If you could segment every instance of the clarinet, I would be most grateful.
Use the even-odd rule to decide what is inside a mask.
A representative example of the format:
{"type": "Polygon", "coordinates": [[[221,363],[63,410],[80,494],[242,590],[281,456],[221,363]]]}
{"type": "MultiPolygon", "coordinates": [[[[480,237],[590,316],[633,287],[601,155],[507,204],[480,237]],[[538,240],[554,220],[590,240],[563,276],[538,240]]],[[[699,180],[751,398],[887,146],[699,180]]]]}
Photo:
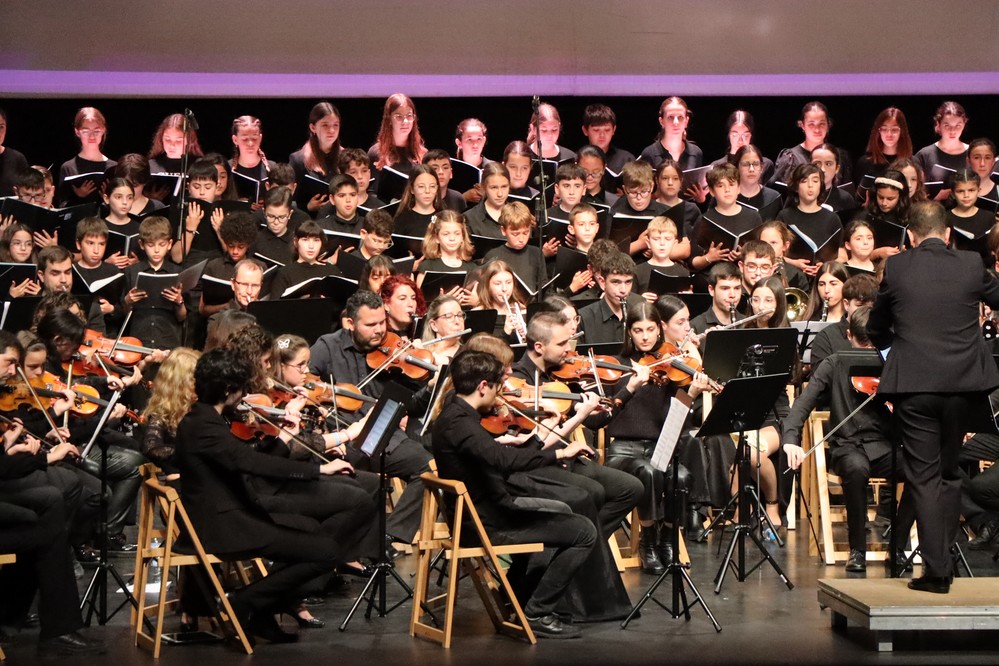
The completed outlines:
{"type": "Polygon", "coordinates": [[[821,313],[819,321],[822,322],[826,322],[828,314],[828,299],[823,299],[821,313]]]}
{"type": "Polygon", "coordinates": [[[737,322],[737,315],[736,308],[735,304],[730,304],[729,309],[730,319],[730,323],[737,322]]]}

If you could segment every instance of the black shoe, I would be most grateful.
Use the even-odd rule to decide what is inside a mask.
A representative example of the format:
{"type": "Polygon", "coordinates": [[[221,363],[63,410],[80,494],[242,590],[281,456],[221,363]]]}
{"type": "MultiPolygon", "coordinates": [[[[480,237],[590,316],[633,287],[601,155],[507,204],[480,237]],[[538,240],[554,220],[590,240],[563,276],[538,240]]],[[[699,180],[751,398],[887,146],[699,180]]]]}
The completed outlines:
{"type": "Polygon", "coordinates": [[[687,519],[685,529],[688,535],[698,535],[702,530],[705,517],[700,512],[697,508],[691,507],[688,511],[687,519]]]}
{"type": "Polygon", "coordinates": [[[38,650],[49,654],[68,655],[101,654],[106,652],[107,646],[103,641],[87,638],[79,632],[75,631],[59,636],[42,640],[38,643],[38,650]]]}
{"type": "Polygon", "coordinates": [[[385,547],[389,560],[393,561],[404,555],[404,553],[396,548],[393,544],[399,540],[389,535],[385,539],[385,547]]]}
{"type": "Polygon", "coordinates": [[[845,567],[845,571],[849,573],[859,573],[866,572],[867,567],[866,560],[866,552],[861,550],[851,549],[845,567]]]}
{"type": "Polygon", "coordinates": [[[580,630],[573,625],[564,623],[557,614],[552,613],[547,615],[536,618],[527,617],[528,624],[538,638],[568,639],[577,638],[581,636],[580,630]]]}
{"type": "Polygon", "coordinates": [[[99,551],[88,545],[83,545],[74,547],[76,559],[83,567],[91,567],[97,565],[100,560],[100,555],[99,551]]]}
{"type": "Polygon", "coordinates": [[[325,627],[325,622],[317,617],[313,617],[308,619],[302,618],[298,614],[302,609],[295,609],[288,612],[288,614],[294,618],[301,629],[320,629],[325,627]]]}
{"type": "Polygon", "coordinates": [[[134,553],[137,549],[137,545],[129,543],[124,533],[113,534],[108,536],[108,551],[112,553],[134,553]]]}
{"type": "MultiPolygon", "coordinates": [[[[904,573],[911,573],[913,570],[913,564],[909,557],[903,549],[900,548],[896,550],[895,559],[899,574],[904,573]]],[[[886,559],[886,565],[890,564],[890,559],[886,559]]]]}
{"type": "Polygon", "coordinates": [[[665,525],[660,525],[659,530],[659,537],[656,550],[661,564],[664,568],[672,563],[674,559],[674,552],[672,540],[672,528],[665,525]]]}
{"type": "Polygon", "coordinates": [[[192,633],[198,631],[199,619],[198,615],[188,615],[188,622],[181,621],[180,626],[180,633],[192,633]]]}
{"type": "Polygon", "coordinates": [[[348,575],[366,579],[371,577],[374,572],[374,568],[369,566],[363,566],[359,567],[355,565],[343,564],[337,567],[338,572],[343,575],[348,575]]]}
{"type": "Polygon", "coordinates": [[[665,569],[656,548],[657,542],[657,531],[655,525],[648,527],[643,527],[640,532],[639,551],[639,558],[643,572],[652,575],[661,575],[665,569]]]}
{"type": "Polygon", "coordinates": [[[296,633],[285,632],[280,626],[273,614],[265,611],[255,611],[250,613],[246,623],[243,625],[244,631],[250,633],[271,643],[290,643],[298,641],[299,635],[296,633]]]}
{"type": "Polygon", "coordinates": [[[999,524],[995,521],[990,521],[983,524],[977,533],[975,537],[968,542],[968,548],[972,550],[988,550],[993,548],[999,540],[999,524]]]}
{"type": "Polygon", "coordinates": [[[949,593],[951,581],[949,577],[923,576],[912,579],[908,584],[909,589],[939,594],[945,594],[949,593]]]}

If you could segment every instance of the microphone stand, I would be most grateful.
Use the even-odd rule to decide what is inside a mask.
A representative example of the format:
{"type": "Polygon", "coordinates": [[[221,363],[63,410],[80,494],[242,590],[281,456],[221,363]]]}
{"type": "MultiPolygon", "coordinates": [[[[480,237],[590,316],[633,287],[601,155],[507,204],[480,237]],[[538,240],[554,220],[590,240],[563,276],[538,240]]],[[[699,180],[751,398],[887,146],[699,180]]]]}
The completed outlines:
{"type": "MultiPolygon", "coordinates": [[[[547,200],[546,195],[547,189],[545,171],[544,173],[542,150],[540,136],[540,101],[539,96],[535,95],[532,103],[534,119],[534,127],[537,150],[536,154],[538,170],[537,182],[540,189],[540,194],[535,200],[535,217],[538,227],[538,246],[542,253],[542,261],[544,261],[543,253],[544,243],[544,231],[549,225],[547,213],[547,200]]],[[[539,303],[543,298],[540,290],[534,295],[539,303]]]]}
{"type": "Polygon", "coordinates": [[[182,126],[183,136],[183,149],[181,160],[180,193],[178,207],[178,239],[181,243],[182,251],[181,265],[187,261],[188,250],[185,245],[186,225],[186,203],[187,196],[186,181],[189,162],[189,155],[188,134],[190,130],[198,131],[198,126],[193,111],[189,109],[184,109],[182,126]]]}

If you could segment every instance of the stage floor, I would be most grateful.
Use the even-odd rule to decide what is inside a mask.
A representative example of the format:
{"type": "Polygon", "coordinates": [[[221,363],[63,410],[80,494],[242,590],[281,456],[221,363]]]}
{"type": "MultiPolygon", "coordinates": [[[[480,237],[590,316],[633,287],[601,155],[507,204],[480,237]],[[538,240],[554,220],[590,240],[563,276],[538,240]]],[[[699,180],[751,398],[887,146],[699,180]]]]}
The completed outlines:
{"type": "MultiPolygon", "coordinates": [[[[653,603],[646,604],[642,615],[622,631],[616,622],[584,626],[584,638],[568,641],[541,641],[534,646],[495,634],[469,581],[464,581],[451,650],[446,651],[435,644],[408,636],[409,603],[385,618],[366,620],[358,613],[344,634],[336,628],[351,605],[352,595],[334,596],[313,612],[328,623],[324,629],[303,631],[299,642],[288,646],[259,643],[251,662],[257,666],[324,660],[338,664],[542,664],[629,664],[652,663],[703,664],[867,664],[995,664],[999,653],[997,632],[895,632],[893,654],[878,654],[871,633],[856,627],[833,632],[829,610],[821,610],[816,600],[819,579],[846,578],[841,565],[828,567],[808,555],[803,532],[790,532],[785,550],[770,547],[796,588],[789,591],[766,564],[742,583],[729,574],[719,596],[713,593],[713,579],[720,561],[715,535],[706,544],[688,544],[693,562],[692,577],[724,630],[716,633],[701,608],[692,609],[692,621],[675,620],[653,603]]],[[[132,665],[153,663],[149,654],[133,646],[125,610],[105,626],[91,629],[110,643],[110,652],[99,659],[62,659],[63,663],[132,665]]],[[[199,646],[164,646],[159,663],[165,666],[209,663],[215,666],[252,663],[232,646],[216,644],[199,646]]],[[[25,630],[5,647],[10,665],[37,663],[35,630],[25,630]]],[[[968,554],[975,576],[999,577],[999,567],[988,552],[968,554]]],[[[632,600],[636,602],[655,579],[632,569],[623,576],[632,600]]],[[[416,563],[414,556],[399,559],[398,568],[407,578],[416,563]]],[[[881,564],[870,563],[867,578],[885,578],[881,564]]],[[[670,587],[664,583],[656,596],[668,605],[670,587]]],[[[128,573],[134,560],[121,557],[115,561],[128,573]]],[[[177,619],[170,619],[167,630],[176,630],[177,619]]],[[[357,593],[362,586],[355,581],[350,587],[357,593]]],[[[390,586],[390,602],[397,591],[390,586]]],[[[80,579],[81,590],[90,578],[80,579]]]]}

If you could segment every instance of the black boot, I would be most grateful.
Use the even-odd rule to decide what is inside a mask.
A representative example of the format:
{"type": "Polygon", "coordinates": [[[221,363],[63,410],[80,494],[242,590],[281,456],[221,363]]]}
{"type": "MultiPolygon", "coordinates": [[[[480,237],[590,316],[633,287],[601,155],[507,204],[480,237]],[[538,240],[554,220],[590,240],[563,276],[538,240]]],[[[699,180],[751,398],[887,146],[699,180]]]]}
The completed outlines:
{"type": "Polygon", "coordinates": [[[654,524],[647,527],[643,526],[640,533],[639,550],[639,556],[643,573],[655,575],[661,575],[665,569],[657,551],[658,531],[658,525],[654,524]]]}
{"type": "Polygon", "coordinates": [[[672,563],[674,558],[673,537],[673,528],[664,522],[658,523],[658,536],[657,551],[660,561],[664,567],[672,563]]]}

